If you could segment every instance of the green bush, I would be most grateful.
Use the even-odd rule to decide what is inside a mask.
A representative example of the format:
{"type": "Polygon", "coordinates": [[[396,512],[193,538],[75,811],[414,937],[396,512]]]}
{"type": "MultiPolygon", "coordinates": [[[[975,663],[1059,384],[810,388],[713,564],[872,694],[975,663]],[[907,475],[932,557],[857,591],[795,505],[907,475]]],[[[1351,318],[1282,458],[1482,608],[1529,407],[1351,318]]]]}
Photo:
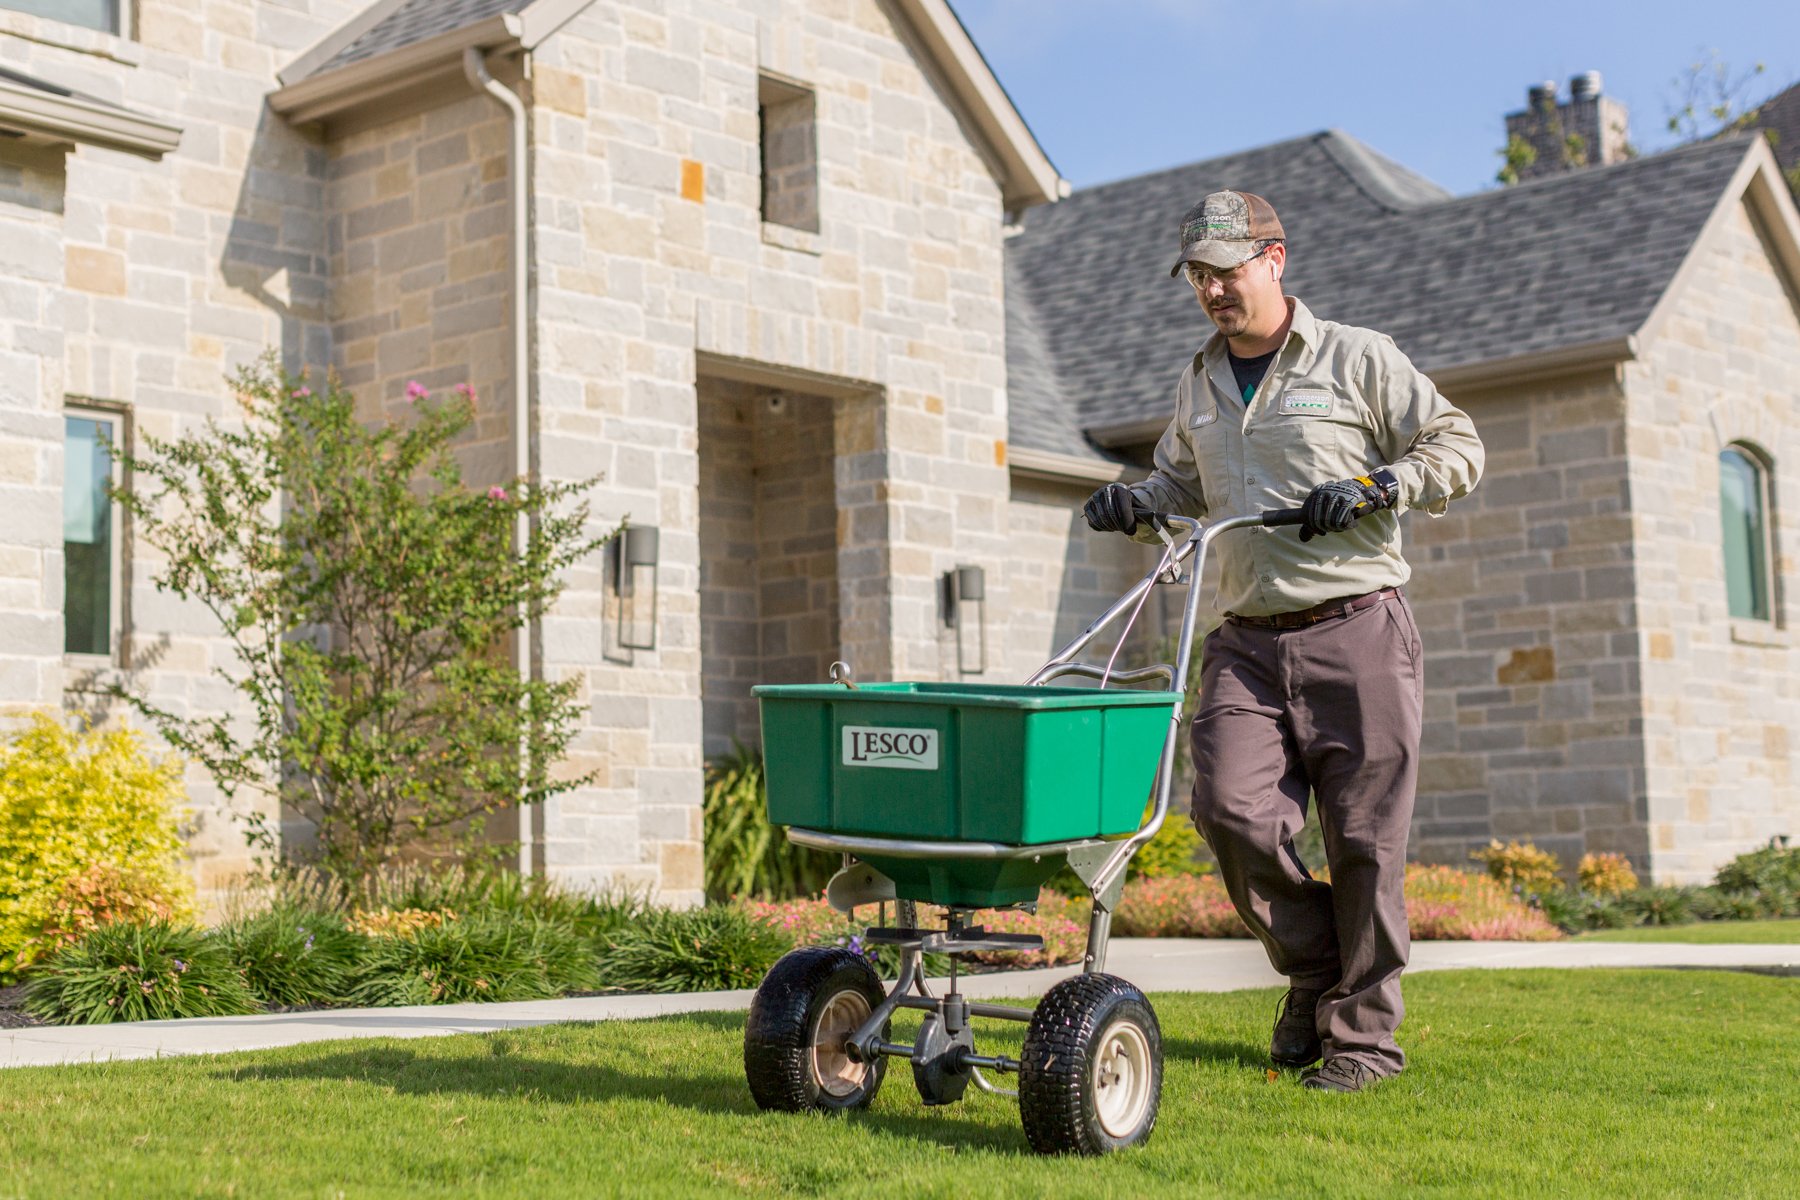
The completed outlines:
{"type": "Polygon", "coordinates": [[[54,955],[32,975],[25,992],[25,1008],[34,1015],[54,1024],[94,1024],[141,1020],[242,1015],[258,1011],[257,1004],[223,944],[193,925],[156,921],[146,923],[116,922],[96,929],[54,955]]]}
{"type": "Polygon", "coordinates": [[[365,939],[347,929],[341,914],[318,908],[297,907],[283,904],[252,916],[237,918],[219,927],[212,935],[225,949],[241,972],[253,995],[265,1005],[291,1008],[340,1004],[365,946],[365,939]]]}
{"type": "Polygon", "coordinates": [[[1619,898],[1620,906],[1639,918],[1639,923],[1658,926],[1686,924],[1698,920],[1700,913],[1700,901],[1697,888],[1668,886],[1640,888],[1619,898]]]}
{"type": "Polygon", "coordinates": [[[781,900],[819,894],[839,865],[835,856],[794,845],[768,821],[765,772],[761,754],[737,744],[731,754],[707,766],[703,814],[705,887],[708,899],[719,904],[737,897],[781,900]]]}
{"type": "Polygon", "coordinates": [[[484,912],[421,926],[397,935],[369,937],[344,999],[354,1006],[403,1006],[468,1002],[550,999],[568,992],[591,991],[599,985],[591,946],[577,931],[562,923],[524,914],[484,912]]]}
{"type": "Polygon", "coordinates": [[[180,761],[150,756],[138,735],[124,728],[74,731],[48,714],[36,713],[18,730],[0,742],[0,983],[9,982],[38,958],[111,920],[178,920],[192,917],[192,886],[183,873],[177,811],[183,797],[180,761]]]}
{"type": "Polygon", "coordinates": [[[716,906],[699,909],[657,911],[614,934],[598,963],[602,987],[625,991],[654,992],[712,991],[755,987],[772,964],[793,945],[791,938],[734,906],[716,906]]]}
{"type": "Polygon", "coordinates": [[[1722,892],[1740,892],[1759,893],[1774,891],[1790,896],[1800,893],[1800,847],[1773,844],[1738,856],[1719,870],[1715,877],[1714,886],[1722,892]]]}
{"type": "Polygon", "coordinates": [[[1696,913],[1701,920],[1751,920],[1766,916],[1766,898],[1764,894],[1740,891],[1724,891],[1716,887],[1700,888],[1695,891],[1696,913]]]}

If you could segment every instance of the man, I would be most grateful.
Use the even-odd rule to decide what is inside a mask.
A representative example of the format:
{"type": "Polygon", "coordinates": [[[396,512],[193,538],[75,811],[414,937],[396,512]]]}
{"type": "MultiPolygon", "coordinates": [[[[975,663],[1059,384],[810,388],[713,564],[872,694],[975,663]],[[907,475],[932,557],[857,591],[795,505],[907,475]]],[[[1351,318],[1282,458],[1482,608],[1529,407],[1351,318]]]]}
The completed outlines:
{"type": "Polygon", "coordinates": [[[1303,1075],[1303,1086],[1347,1093],[1399,1072],[1406,1062],[1394,1036],[1403,1014],[1400,980],[1410,947],[1402,884],[1415,784],[1423,693],[1420,636],[1401,588],[1411,573],[1401,554],[1398,514],[1415,507],[1436,515],[1475,486],[1485,457],[1471,422],[1381,333],[1321,320],[1281,289],[1287,254],[1283,229],[1270,203],[1251,193],[1213,192],[1183,217],[1177,272],[1184,272],[1216,331],[1186,366],[1178,383],[1175,418],[1156,447],[1154,473],[1137,485],[1112,484],[1095,493],[1083,510],[1092,528],[1154,538],[1138,516],[1145,511],[1221,517],[1299,506],[1304,526],[1237,530],[1219,541],[1221,625],[1204,642],[1200,697],[1191,732],[1196,777],[1192,811],[1239,913],[1291,984],[1273,1034],[1270,1054],[1277,1065],[1305,1067],[1323,1057],[1324,1065],[1303,1075]],[[1318,804],[1331,883],[1313,880],[1293,849],[1311,794],[1318,804]]]}

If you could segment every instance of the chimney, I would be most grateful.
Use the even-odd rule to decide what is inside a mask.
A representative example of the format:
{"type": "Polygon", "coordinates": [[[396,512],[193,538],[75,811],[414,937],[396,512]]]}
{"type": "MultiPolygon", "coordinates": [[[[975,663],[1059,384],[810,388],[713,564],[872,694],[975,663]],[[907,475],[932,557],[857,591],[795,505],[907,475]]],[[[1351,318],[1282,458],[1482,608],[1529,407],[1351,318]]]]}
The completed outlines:
{"type": "Polygon", "coordinates": [[[1603,80],[1599,71],[1588,71],[1571,77],[1568,101],[1559,102],[1557,84],[1548,81],[1528,88],[1526,109],[1504,118],[1509,144],[1515,136],[1531,146],[1537,155],[1534,162],[1517,165],[1518,180],[1522,181],[1589,166],[1608,165],[1628,158],[1628,108],[1620,101],[1603,93],[1603,80]]]}

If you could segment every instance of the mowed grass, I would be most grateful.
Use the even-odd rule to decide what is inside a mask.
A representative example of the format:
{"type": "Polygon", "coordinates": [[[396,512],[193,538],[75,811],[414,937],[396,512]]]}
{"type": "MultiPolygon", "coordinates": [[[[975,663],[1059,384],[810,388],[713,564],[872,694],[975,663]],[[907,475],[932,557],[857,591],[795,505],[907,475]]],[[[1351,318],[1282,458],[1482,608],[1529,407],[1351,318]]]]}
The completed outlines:
{"type": "MultiPolygon", "coordinates": [[[[223,1057],[0,1071],[0,1196],[577,1196],[789,1195],[842,1197],[1247,1196],[1794,1196],[1800,1189],[1800,1143],[1794,1135],[1795,1080],[1800,1077],[1800,981],[1728,972],[1580,971],[1432,972],[1407,979],[1407,1073],[1368,1093],[1349,1097],[1302,1091],[1291,1073],[1270,1080],[1263,1059],[1277,992],[1154,996],[1164,1033],[1167,1071],[1160,1124],[1147,1148],[1101,1160],[1042,1159],[1027,1151],[1013,1100],[974,1093],[957,1107],[923,1109],[900,1063],[870,1112],[836,1120],[756,1112],[741,1077],[742,1014],[714,1014],[410,1041],[342,1042],[223,1057]]],[[[983,1021],[980,1049],[1017,1051],[1019,1027],[983,1021]]]]}
{"type": "Polygon", "coordinates": [[[1800,944],[1800,919],[1771,919],[1750,921],[1715,921],[1673,926],[1644,926],[1584,934],[1578,939],[1583,941],[1660,942],[1692,944],[1800,944]]]}

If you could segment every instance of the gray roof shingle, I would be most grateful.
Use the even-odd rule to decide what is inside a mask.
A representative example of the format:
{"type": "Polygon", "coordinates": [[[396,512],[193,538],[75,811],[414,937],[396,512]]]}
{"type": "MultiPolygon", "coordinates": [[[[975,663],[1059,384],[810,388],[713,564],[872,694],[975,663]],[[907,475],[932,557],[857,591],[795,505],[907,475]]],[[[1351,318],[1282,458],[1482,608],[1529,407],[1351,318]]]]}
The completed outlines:
{"type": "Polygon", "coordinates": [[[1066,201],[1026,212],[1023,232],[1008,241],[1009,304],[1028,303],[1036,342],[1008,343],[1008,380],[1027,399],[1014,410],[1012,439],[1023,446],[1064,434],[1029,429],[1053,397],[1083,431],[1149,421],[1168,414],[1180,365],[1211,331],[1186,284],[1168,278],[1180,213],[1208,192],[1232,186],[1264,195],[1279,211],[1289,240],[1288,288],[1322,317],[1386,331],[1425,371],[1469,365],[1627,336],[1642,326],[1748,150],[1744,142],[1706,143],[1609,167],[1564,174],[1513,187],[1455,198],[1342,133],[1331,131],[1078,192],[1066,201]]]}
{"type": "Polygon", "coordinates": [[[408,0],[404,4],[349,43],[311,73],[318,75],[470,25],[502,13],[518,13],[535,0],[408,0]]]}

